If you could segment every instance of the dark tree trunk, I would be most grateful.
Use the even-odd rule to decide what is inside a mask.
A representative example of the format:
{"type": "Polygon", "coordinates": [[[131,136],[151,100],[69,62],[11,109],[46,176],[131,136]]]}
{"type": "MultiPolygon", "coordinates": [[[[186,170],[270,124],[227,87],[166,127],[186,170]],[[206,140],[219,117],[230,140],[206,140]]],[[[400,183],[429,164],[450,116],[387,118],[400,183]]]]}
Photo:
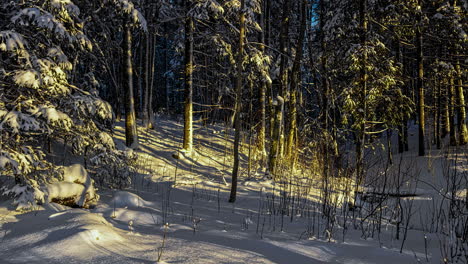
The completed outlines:
{"type": "Polygon", "coordinates": [[[360,122],[359,129],[357,133],[356,152],[356,165],[357,185],[359,186],[362,182],[364,178],[364,159],[366,127],[367,105],[366,99],[367,93],[367,80],[368,76],[366,68],[367,66],[367,53],[366,49],[367,39],[368,22],[367,5],[367,0],[360,0],[360,30],[361,28],[360,41],[361,45],[364,50],[361,61],[360,72],[360,84],[361,88],[359,100],[363,110],[359,117],[358,122],[360,122]]]}
{"type": "MultiPolygon", "coordinates": [[[[288,91],[288,58],[286,54],[287,52],[287,44],[289,32],[290,0],[284,0],[283,5],[283,13],[281,22],[280,43],[281,58],[280,63],[280,73],[279,80],[280,84],[279,89],[279,101],[284,101],[285,96],[288,91]]],[[[283,114],[282,107],[276,106],[275,116],[274,123],[272,143],[270,150],[269,167],[271,173],[276,176],[276,169],[277,165],[278,157],[282,156],[283,144],[283,114]],[[275,135],[276,131],[277,132],[281,133],[277,136],[275,135]]]]}
{"type": "Polygon", "coordinates": [[[240,33],[239,40],[239,48],[237,60],[237,67],[236,86],[235,84],[236,92],[236,98],[235,121],[235,127],[234,150],[234,161],[232,175],[232,179],[230,196],[229,200],[230,204],[236,202],[237,186],[239,167],[239,155],[240,135],[241,123],[240,119],[242,92],[242,79],[243,71],[242,67],[243,59],[244,48],[245,34],[245,0],[241,0],[241,6],[239,20],[239,29],[240,33]]]}
{"type": "Polygon", "coordinates": [[[297,126],[297,98],[298,88],[300,81],[301,62],[303,54],[303,49],[306,27],[307,15],[306,11],[307,7],[307,0],[303,0],[300,9],[301,17],[301,21],[297,45],[296,50],[296,54],[293,65],[292,69],[291,78],[291,89],[289,105],[289,116],[288,120],[289,122],[288,129],[289,127],[287,142],[287,148],[286,156],[291,159],[292,166],[294,164],[295,156],[295,152],[294,150],[297,144],[297,135],[298,131],[297,126]]]}
{"type": "Polygon", "coordinates": [[[143,106],[143,116],[142,114],[143,122],[143,126],[148,128],[149,124],[149,116],[148,109],[150,97],[149,98],[150,82],[150,62],[151,58],[150,51],[151,43],[150,38],[150,34],[146,32],[145,37],[145,55],[144,60],[145,64],[144,75],[144,85],[143,106]]]}

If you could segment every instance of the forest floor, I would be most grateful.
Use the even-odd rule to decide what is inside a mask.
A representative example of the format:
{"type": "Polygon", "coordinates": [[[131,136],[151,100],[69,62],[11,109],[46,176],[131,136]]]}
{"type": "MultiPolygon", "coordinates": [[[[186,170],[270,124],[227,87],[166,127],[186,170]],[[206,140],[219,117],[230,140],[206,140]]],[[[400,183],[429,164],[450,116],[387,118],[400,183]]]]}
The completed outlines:
{"type": "MultiPolygon", "coordinates": [[[[91,209],[75,209],[52,203],[27,213],[15,212],[10,200],[1,200],[0,205],[0,263],[156,263],[160,254],[160,263],[398,263],[441,263],[440,237],[430,234],[426,228],[431,215],[425,211],[440,192],[439,184],[443,185],[444,181],[438,181],[444,167],[442,157],[444,153],[433,149],[426,158],[418,158],[412,145],[405,156],[394,155],[394,164],[386,166],[384,161],[368,169],[370,174],[379,175],[406,168],[408,174],[418,174],[422,180],[408,180],[407,189],[412,195],[404,200],[414,201],[414,219],[408,227],[408,233],[401,254],[402,240],[394,238],[395,226],[389,223],[383,225],[378,235],[370,236],[359,227],[359,223],[341,225],[342,214],[337,213],[332,238],[324,231],[325,221],[320,215],[320,181],[309,183],[309,197],[299,197],[302,202],[296,204],[303,210],[291,210],[292,214],[280,213],[283,183],[275,183],[254,171],[248,180],[246,165],[241,170],[237,201],[233,204],[227,202],[229,194],[232,157],[232,131],[220,126],[196,127],[194,143],[197,154],[183,159],[175,159],[171,156],[181,147],[182,127],[180,123],[163,118],[158,118],[156,130],[140,130],[141,159],[138,173],[133,174],[133,182],[130,188],[118,191],[103,188],[99,191],[101,198],[96,207],[91,209]]],[[[119,147],[123,148],[124,130],[121,122],[116,129],[115,138],[119,147]]],[[[370,155],[369,160],[383,160],[386,152],[370,155]]],[[[243,147],[242,161],[246,164],[248,147],[243,147]]],[[[307,181],[307,175],[297,175],[295,179],[307,181]]]]}

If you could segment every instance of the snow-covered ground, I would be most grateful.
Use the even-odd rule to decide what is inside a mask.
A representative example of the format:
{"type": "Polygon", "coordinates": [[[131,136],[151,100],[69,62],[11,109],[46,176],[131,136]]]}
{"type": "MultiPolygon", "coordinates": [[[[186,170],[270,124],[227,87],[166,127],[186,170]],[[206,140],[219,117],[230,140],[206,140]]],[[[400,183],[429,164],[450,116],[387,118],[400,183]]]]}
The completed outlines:
{"type": "MultiPolygon", "coordinates": [[[[231,134],[226,134],[223,127],[213,126],[206,128],[198,127],[195,133],[196,155],[177,160],[171,156],[180,148],[182,126],[176,122],[158,118],[156,131],[140,130],[141,162],[138,174],[134,175],[132,188],[120,191],[104,189],[97,190],[101,198],[94,209],[75,209],[52,203],[40,207],[28,213],[15,212],[10,200],[3,200],[0,204],[0,263],[155,263],[161,254],[159,263],[419,263],[441,263],[440,242],[442,238],[424,229],[422,212],[414,216],[401,254],[402,238],[395,240],[395,225],[387,223],[382,225],[380,234],[373,237],[364,235],[359,223],[343,225],[343,213],[336,213],[332,239],[324,232],[326,223],[319,200],[319,181],[315,186],[308,197],[302,197],[293,213],[279,214],[284,187],[258,175],[255,179],[246,180],[247,170],[242,168],[237,202],[233,204],[227,203],[232,159],[231,148],[231,134]]],[[[408,180],[407,188],[398,190],[401,194],[405,190],[419,196],[402,199],[402,203],[415,203],[414,207],[425,212],[440,191],[437,178],[442,175],[443,163],[434,149],[428,158],[418,158],[412,151],[401,159],[399,155],[393,156],[396,164],[399,159],[407,162],[400,166],[412,171],[420,171],[419,178],[428,184],[408,180]]],[[[124,129],[118,126],[115,135],[119,147],[123,147],[124,129]]],[[[372,168],[369,173],[382,173],[382,169],[372,168]]],[[[395,164],[388,172],[398,170],[395,164]]],[[[247,145],[242,152],[247,154],[247,145]]]]}

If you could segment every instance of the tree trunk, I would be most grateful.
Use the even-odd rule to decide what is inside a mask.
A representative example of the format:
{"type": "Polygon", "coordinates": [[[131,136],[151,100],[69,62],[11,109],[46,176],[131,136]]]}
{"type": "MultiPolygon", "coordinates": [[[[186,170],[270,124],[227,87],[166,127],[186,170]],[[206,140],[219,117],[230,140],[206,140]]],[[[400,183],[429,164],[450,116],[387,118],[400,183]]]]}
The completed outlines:
{"type": "Polygon", "coordinates": [[[124,27],[124,37],[123,46],[125,69],[124,78],[125,92],[125,109],[126,119],[125,123],[126,139],[126,146],[133,148],[138,146],[138,139],[136,122],[134,102],[133,87],[133,78],[132,55],[132,39],[131,28],[127,23],[124,27]]]}
{"type": "Polygon", "coordinates": [[[442,79],[439,80],[439,85],[445,87],[444,92],[444,106],[443,110],[444,114],[443,119],[443,126],[442,130],[441,137],[445,139],[446,135],[450,133],[450,87],[446,85],[445,81],[442,79]]]}
{"type": "Polygon", "coordinates": [[[289,122],[288,129],[289,127],[287,142],[287,148],[286,156],[291,159],[291,163],[293,166],[296,157],[294,149],[295,149],[297,142],[297,104],[297,99],[298,87],[300,83],[300,74],[301,62],[303,54],[303,48],[306,26],[306,18],[307,0],[303,0],[301,7],[300,5],[301,21],[297,45],[296,50],[296,56],[293,64],[291,76],[291,91],[289,105],[289,116],[288,120],[289,122]]]}
{"type": "Polygon", "coordinates": [[[448,90],[449,90],[448,94],[449,100],[449,114],[448,112],[449,118],[450,142],[451,147],[452,146],[456,146],[457,145],[457,141],[455,125],[455,106],[454,108],[456,96],[455,95],[454,78],[450,77],[448,90]]]}
{"type": "Polygon", "coordinates": [[[319,23],[320,31],[320,42],[322,55],[321,56],[321,73],[320,71],[322,86],[323,93],[322,106],[322,126],[325,131],[328,131],[329,127],[328,120],[329,122],[329,105],[328,101],[330,92],[329,91],[329,86],[327,70],[327,59],[325,55],[326,47],[324,27],[325,23],[325,0],[320,0],[320,25],[319,23]]]}
{"type": "Polygon", "coordinates": [[[243,71],[242,67],[243,61],[245,30],[245,0],[241,0],[241,6],[239,20],[239,29],[240,33],[239,40],[239,49],[237,59],[237,63],[236,90],[236,94],[235,101],[236,99],[235,120],[235,127],[234,150],[234,161],[232,175],[232,179],[230,197],[228,202],[233,203],[236,201],[237,186],[239,166],[239,155],[240,135],[241,123],[240,119],[242,92],[242,79],[243,71]]]}
{"type": "MultiPolygon", "coordinates": [[[[266,154],[266,149],[265,145],[266,137],[266,99],[267,81],[262,79],[259,90],[260,117],[260,124],[258,132],[257,145],[257,150],[259,154],[259,160],[263,168],[265,160],[266,154]]],[[[266,5],[261,9],[266,11],[265,12],[261,12],[260,17],[261,26],[263,30],[260,33],[260,41],[263,45],[260,46],[260,49],[263,55],[265,55],[265,35],[266,27],[265,14],[267,9],[266,5]]],[[[261,3],[265,4],[265,0],[261,3]]]]}
{"type": "MultiPolygon", "coordinates": [[[[405,150],[405,125],[407,121],[405,117],[401,124],[398,128],[398,152],[402,154],[405,150]]],[[[402,79],[404,74],[403,57],[401,45],[399,37],[396,37],[396,42],[395,40],[396,48],[396,59],[398,63],[400,63],[399,75],[402,79]]],[[[400,88],[402,92],[402,94],[405,94],[404,87],[407,83],[402,83],[403,87],[400,88]]]]}
{"type": "Polygon", "coordinates": [[[463,78],[460,65],[460,63],[457,59],[456,67],[457,77],[457,84],[456,89],[458,102],[457,100],[458,107],[457,105],[457,114],[459,138],[459,144],[462,145],[466,145],[468,140],[468,133],[466,123],[466,114],[464,94],[463,87],[463,78]]]}
{"type": "Polygon", "coordinates": [[[148,110],[149,101],[150,79],[149,81],[150,75],[150,66],[151,56],[150,49],[151,43],[150,38],[150,34],[149,32],[145,34],[145,59],[144,57],[145,64],[144,75],[144,79],[143,112],[143,126],[147,128],[149,124],[149,114],[147,110],[148,110]]]}
{"type": "Polygon", "coordinates": [[[269,170],[275,180],[277,179],[277,163],[280,153],[281,143],[282,127],[284,107],[284,100],[281,96],[277,96],[277,97],[273,102],[275,116],[274,117],[274,121],[275,119],[274,125],[272,129],[272,134],[270,151],[269,160],[269,170]]]}
{"type": "Polygon", "coordinates": [[[156,52],[156,35],[150,34],[151,39],[150,44],[151,42],[151,47],[150,52],[151,50],[150,63],[150,83],[149,87],[148,105],[145,111],[147,111],[149,119],[148,128],[150,129],[154,129],[155,127],[155,122],[153,108],[153,100],[154,82],[155,76],[154,71],[155,73],[155,68],[156,62],[155,64],[156,52]]]}
{"type": "Polygon", "coordinates": [[[436,98],[437,105],[435,110],[436,112],[436,127],[435,125],[436,134],[435,132],[436,138],[436,147],[437,149],[441,149],[441,135],[442,111],[442,96],[441,91],[442,91],[440,82],[435,81],[435,82],[437,89],[437,100],[436,98]]]}
{"type": "MultiPolygon", "coordinates": [[[[287,51],[287,47],[286,43],[288,39],[289,31],[289,18],[290,0],[284,0],[283,5],[283,12],[281,24],[280,41],[280,53],[281,51],[280,72],[279,79],[280,83],[278,101],[284,101],[286,95],[288,91],[288,58],[286,55],[287,51]]],[[[275,116],[274,123],[272,143],[270,151],[269,168],[271,173],[276,176],[275,172],[277,165],[278,157],[282,156],[283,144],[283,114],[282,107],[276,106],[275,116]],[[276,131],[277,132],[281,133],[277,136],[275,135],[276,131]]]]}
{"type": "Polygon", "coordinates": [[[367,0],[360,0],[360,25],[361,33],[360,39],[361,45],[364,50],[361,61],[360,78],[360,84],[361,88],[360,95],[360,103],[363,109],[358,120],[359,124],[359,129],[357,133],[356,152],[356,164],[357,186],[358,186],[363,182],[364,178],[364,158],[365,144],[366,126],[367,104],[366,100],[367,94],[367,80],[368,76],[366,68],[367,66],[367,53],[366,49],[367,41],[368,19],[367,8],[367,0]]]}
{"type": "Polygon", "coordinates": [[[183,145],[183,149],[188,152],[192,151],[193,145],[193,104],[192,100],[193,94],[193,68],[194,70],[193,61],[193,38],[194,24],[193,19],[188,13],[190,5],[190,1],[186,1],[187,14],[185,20],[185,76],[184,91],[185,95],[184,108],[184,126],[183,145]]]}
{"type": "Polygon", "coordinates": [[[418,71],[417,86],[419,98],[418,99],[418,104],[419,124],[418,129],[419,133],[418,137],[419,141],[419,156],[425,156],[425,111],[424,98],[425,94],[423,81],[424,75],[423,45],[422,24],[422,0],[418,0],[419,5],[420,9],[417,16],[417,23],[418,23],[416,31],[417,49],[417,57],[418,71]]]}

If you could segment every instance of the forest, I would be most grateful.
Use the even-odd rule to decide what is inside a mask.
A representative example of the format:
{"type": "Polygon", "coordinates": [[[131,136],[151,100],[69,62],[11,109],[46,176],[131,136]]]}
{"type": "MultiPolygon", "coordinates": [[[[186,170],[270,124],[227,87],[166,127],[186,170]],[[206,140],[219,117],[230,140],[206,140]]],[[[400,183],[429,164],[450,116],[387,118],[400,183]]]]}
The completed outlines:
{"type": "Polygon", "coordinates": [[[468,263],[468,137],[466,103],[468,76],[468,0],[24,0],[0,0],[0,263],[322,263],[468,263]]]}

